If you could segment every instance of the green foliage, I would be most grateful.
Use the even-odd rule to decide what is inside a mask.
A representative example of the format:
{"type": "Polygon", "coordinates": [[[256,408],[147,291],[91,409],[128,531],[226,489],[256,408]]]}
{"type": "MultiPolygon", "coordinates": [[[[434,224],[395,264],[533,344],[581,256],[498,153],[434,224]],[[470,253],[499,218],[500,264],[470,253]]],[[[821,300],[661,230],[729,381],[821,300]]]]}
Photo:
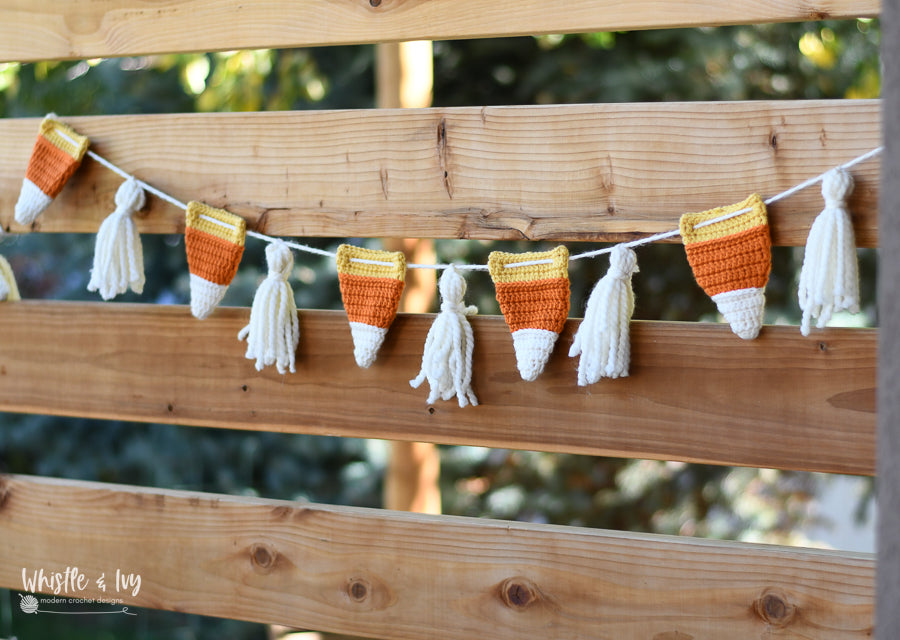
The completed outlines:
{"type": "Polygon", "coordinates": [[[440,106],[475,104],[524,104],[804,98],[878,97],[879,33],[877,21],[859,20],[590,34],[435,43],[435,97],[440,106]],[[828,56],[818,53],[813,41],[820,41],[828,56]]]}

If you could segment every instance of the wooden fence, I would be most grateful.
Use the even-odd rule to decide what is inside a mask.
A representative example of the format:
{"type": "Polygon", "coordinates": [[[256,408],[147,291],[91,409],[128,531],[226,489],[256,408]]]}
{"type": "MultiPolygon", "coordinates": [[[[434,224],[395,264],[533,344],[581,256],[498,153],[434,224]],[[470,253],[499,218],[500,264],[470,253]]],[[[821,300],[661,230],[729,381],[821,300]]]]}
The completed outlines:
{"type": "MultiPolygon", "coordinates": [[[[0,480],[0,586],[22,589],[22,566],[60,567],[77,557],[80,570],[99,573],[112,563],[141,573],[142,588],[126,604],[384,638],[538,637],[667,640],[780,637],[830,640],[873,636],[876,567],[872,555],[327,506],[10,475],[0,480]]],[[[405,382],[416,373],[430,317],[400,315],[372,371],[357,368],[342,313],[304,310],[298,374],[257,373],[234,337],[250,310],[228,307],[199,323],[185,307],[28,301],[0,308],[0,406],[2,410],[247,429],[438,442],[871,475],[875,473],[877,330],[827,329],[804,339],[795,327],[767,327],[756,342],[737,341],[723,325],[633,322],[631,377],[586,389],[575,386],[572,365],[560,347],[537,383],[520,382],[502,318],[475,318],[478,409],[458,409],[452,402],[429,406],[405,382]],[[133,340],[152,331],[154,341],[133,340]]],[[[68,121],[92,140],[92,148],[164,191],[190,195],[244,216],[251,228],[273,235],[583,240],[616,240],[677,228],[679,215],[753,191],[774,194],[881,144],[879,101],[781,101],[771,102],[504,107],[278,113],[83,117],[68,121]]],[[[71,58],[256,47],[296,46],[872,16],[880,12],[876,0],[733,2],[564,0],[320,0],[38,3],[0,1],[0,60],[71,58]]],[[[87,159],[78,176],[29,231],[95,233],[121,180],[87,159]]],[[[0,225],[18,233],[11,213],[37,128],[36,119],[0,120],[0,225]]],[[[774,243],[801,246],[822,199],[815,188],[770,207],[774,243]]],[[[859,246],[878,245],[879,161],[854,168],[857,186],[851,203],[859,246]]],[[[183,232],[184,212],[154,199],[138,221],[144,233],[183,232]]],[[[560,342],[568,345],[578,321],[569,321],[560,342]]],[[[90,585],[84,597],[103,595],[90,585]]]]}

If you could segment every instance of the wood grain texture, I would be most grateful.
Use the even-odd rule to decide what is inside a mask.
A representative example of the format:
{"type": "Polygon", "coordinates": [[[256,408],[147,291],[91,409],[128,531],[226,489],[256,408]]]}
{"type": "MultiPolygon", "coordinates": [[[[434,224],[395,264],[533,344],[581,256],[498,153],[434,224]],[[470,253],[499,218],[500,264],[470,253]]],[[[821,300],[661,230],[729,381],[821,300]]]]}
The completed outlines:
{"type": "MultiPolygon", "coordinates": [[[[246,217],[250,227],[272,235],[326,237],[412,237],[581,240],[620,240],[677,228],[680,214],[738,202],[754,191],[767,198],[881,145],[879,101],[826,101],[636,104],[230,114],[112,116],[65,119],[92,139],[94,151],[182,201],[198,199],[246,217]]],[[[35,231],[94,232],[113,208],[113,196],[122,179],[88,158],[58,199],[37,220],[35,231]]],[[[17,232],[25,230],[13,223],[13,211],[38,127],[37,119],[0,120],[5,153],[0,156],[0,225],[17,232]]],[[[813,218],[824,206],[819,186],[813,186],[770,207],[774,243],[803,246],[813,218]]],[[[859,246],[877,245],[878,158],[853,168],[856,186],[851,202],[859,246]]],[[[141,232],[181,232],[184,213],[151,197],[151,206],[141,220],[141,232]]]]}
{"type": "Polygon", "coordinates": [[[433,40],[668,27],[815,20],[877,15],[881,7],[878,0],[634,0],[625,3],[612,0],[342,0],[271,0],[237,3],[230,0],[172,0],[149,2],[138,0],[93,0],[89,3],[74,3],[68,0],[47,0],[39,3],[16,0],[0,1],[0,60],[20,60],[108,57],[143,54],[251,48],[271,48],[415,40],[433,40]]]}
{"type": "Polygon", "coordinates": [[[593,638],[599,640],[699,640],[779,638],[790,640],[851,640],[872,637],[875,567],[871,555],[441,516],[435,516],[15,476],[0,477],[0,536],[3,540],[0,586],[22,590],[22,570],[62,571],[74,565],[88,577],[109,576],[117,569],[142,575],[139,594],[98,592],[92,580],[82,597],[119,596],[126,604],[398,640],[467,639],[489,635],[496,640],[593,638]]]}
{"type": "Polygon", "coordinates": [[[633,322],[631,376],[582,388],[576,385],[577,360],[566,356],[578,322],[570,320],[543,375],[533,384],[520,380],[509,331],[500,317],[477,317],[472,321],[475,335],[474,388],[482,405],[460,409],[455,401],[426,405],[427,385],[415,391],[407,384],[419,371],[423,346],[433,315],[399,315],[374,365],[365,371],[354,364],[349,327],[344,312],[302,311],[296,374],[282,376],[269,369],[257,373],[236,336],[249,319],[249,308],[220,308],[207,321],[194,320],[186,307],[90,303],[26,302],[3,304],[0,312],[0,410],[248,429],[433,442],[863,474],[873,474],[875,450],[875,352],[876,330],[832,329],[802,339],[797,327],[765,327],[757,341],[740,341],[725,324],[633,322]]]}

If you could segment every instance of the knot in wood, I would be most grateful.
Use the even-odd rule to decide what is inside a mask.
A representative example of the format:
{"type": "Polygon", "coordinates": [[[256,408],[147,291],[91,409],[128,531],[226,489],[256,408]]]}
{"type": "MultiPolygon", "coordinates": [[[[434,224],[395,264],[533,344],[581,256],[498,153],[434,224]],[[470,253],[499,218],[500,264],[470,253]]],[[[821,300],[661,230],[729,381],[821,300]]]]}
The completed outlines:
{"type": "Polygon", "coordinates": [[[515,610],[523,611],[535,603],[541,597],[537,588],[529,579],[522,577],[513,577],[507,579],[501,583],[499,590],[500,597],[505,605],[515,610]]]}
{"type": "Polygon", "coordinates": [[[382,0],[369,0],[369,3],[371,7],[376,8],[380,6],[382,2],[382,0]]]}
{"type": "Polygon", "coordinates": [[[347,592],[352,602],[361,603],[363,602],[368,598],[370,590],[370,586],[368,582],[361,578],[352,578],[347,585],[347,592]]]}
{"type": "Polygon", "coordinates": [[[789,600],[786,594],[782,590],[769,588],[763,591],[755,603],[755,610],[758,616],[768,624],[774,627],[781,628],[785,627],[792,622],[796,612],[796,608],[789,600]]]}
{"type": "Polygon", "coordinates": [[[270,549],[266,545],[260,544],[253,544],[250,549],[250,556],[253,566],[266,572],[270,571],[276,564],[278,552],[270,549]]]}

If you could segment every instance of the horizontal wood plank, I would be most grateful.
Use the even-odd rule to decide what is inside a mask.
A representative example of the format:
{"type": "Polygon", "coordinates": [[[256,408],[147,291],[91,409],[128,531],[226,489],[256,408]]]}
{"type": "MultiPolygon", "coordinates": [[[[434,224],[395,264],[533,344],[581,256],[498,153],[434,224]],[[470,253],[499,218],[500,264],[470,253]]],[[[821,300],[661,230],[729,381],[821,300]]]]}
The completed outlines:
{"type": "Polygon", "coordinates": [[[0,313],[0,410],[220,427],[433,442],[863,474],[874,473],[876,330],[830,329],[802,338],[797,327],[765,327],[757,341],[741,341],[723,324],[633,322],[631,377],[577,387],[575,359],[566,357],[578,321],[570,320],[543,375],[533,384],[520,380],[509,332],[501,317],[476,317],[473,322],[475,337],[474,388],[482,405],[460,409],[454,401],[427,405],[427,384],[416,391],[408,383],[419,371],[423,346],[433,315],[399,315],[374,365],[366,371],[355,365],[349,328],[343,311],[302,311],[297,373],[281,376],[272,368],[257,373],[236,336],[249,319],[249,308],[220,308],[206,321],[196,321],[185,307],[91,303],[26,302],[3,304],[0,313]]]}
{"type": "MultiPolygon", "coordinates": [[[[0,477],[0,539],[0,585],[23,591],[22,570],[64,571],[73,565],[90,580],[80,597],[117,597],[127,604],[373,637],[409,640],[440,638],[468,640],[488,633],[496,640],[594,638],[601,640],[667,640],[770,637],[825,640],[852,640],[872,637],[875,569],[871,555],[441,516],[433,516],[16,476],[0,477]],[[138,593],[112,590],[116,569],[142,577],[138,593]],[[94,580],[105,573],[109,585],[105,593],[98,590],[94,580]]],[[[60,611],[65,605],[43,605],[60,611]]]]}
{"type": "MultiPolygon", "coordinates": [[[[78,130],[92,138],[95,151],[183,202],[195,198],[244,216],[255,229],[272,235],[320,237],[410,237],[581,240],[620,240],[677,228],[679,215],[740,201],[753,192],[769,197],[881,145],[879,101],[846,101],[631,104],[273,113],[87,117],[67,120],[78,130]]],[[[122,179],[89,158],[33,229],[42,231],[95,232],[102,219],[114,209],[113,196],[122,179]]],[[[37,119],[0,120],[5,153],[0,156],[0,223],[6,230],[25,231],[13,222],[14,206],[38,127],[37,119]]],[[[803,246],[813,217],[824,207],[819,186],[813,186],[770,207],[774,243],[803,246]]],[[[878,158],[853,168],[856,188],[850,202],[860,247],[877,245],[878,158]]],[[[139,224],[143,232],[182,232],[183,213],[153,197],[139,224]]]]}
{"type": "Polygon", "coordinates": [[[145,3],[132,0],[94,0],[89,3],[73,3],[67,0],[50,0],[39,3],[7,0],[0,1],[0,60],[20,60],[110,57],[156,53],[349,44],[426,39],[432,40],[671,27],[814,20],[874,16],[881,10],[878,0],[737,0],[632,0],[623,3],[612,0],[458,0],[273,0],[238,3],[231,0],[196,0],[145,3]]]}

